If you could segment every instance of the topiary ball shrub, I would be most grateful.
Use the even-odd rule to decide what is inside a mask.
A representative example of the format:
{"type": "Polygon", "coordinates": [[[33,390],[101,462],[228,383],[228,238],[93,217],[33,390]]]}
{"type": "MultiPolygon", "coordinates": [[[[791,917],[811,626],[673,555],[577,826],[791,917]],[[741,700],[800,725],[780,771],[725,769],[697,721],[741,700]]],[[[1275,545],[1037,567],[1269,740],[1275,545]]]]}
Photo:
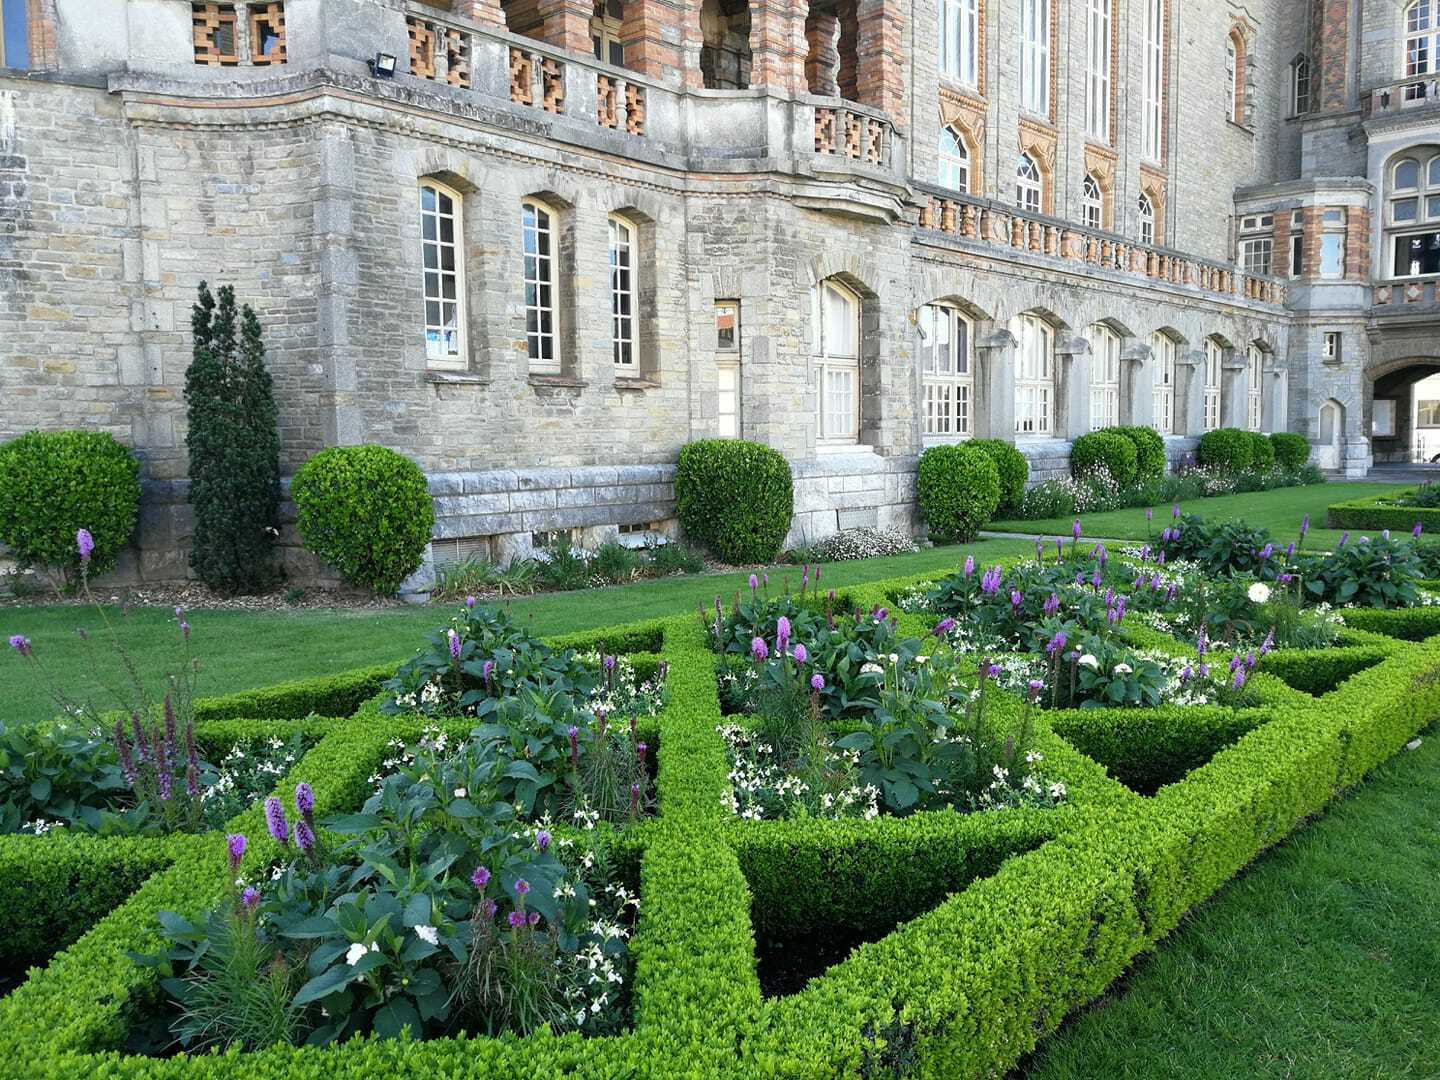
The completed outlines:
{"type": "Polygon", "coordinates": [[[1126,438],[1134,445],[1136,452],[1136,480],[1141,482],[1160,478],[1164,475],[1167,462],[1163,437],[1151,427],[1126,426],[1107,429],[1126,438]]]}
{"type": "Polygon", "coordinates": [[[776,558],[789,530],[793,511],[793,484],[790,466],[783,456],[768,446],[737,439],[707,439],[690,443],[681,449],[675,479],[677,515],[684,530],[726,563],[737,565],[769,562],[776,558]]]}
{"type": "Polygon", "coordinates": [[[1274,469],[1276,461],[1275,450],[1268,436],[1255,432],[1246,432],[1251,446],[1251,470],[1258,472],[1269,472],[1274,469]]]}
{"type": "Polygon", "coordinates": [[[412,461],[382,446],[368,446],[327,448],[309,459],[293,478],[291,494],[297,510],[297,527],[307,549],[338,570],[346,582],[387,596],[396,594],[402,582],[420,567],[434,527],[434,511],[424,475],[412,461]]]}
{"type": "Polygon", "coordinates": [[[1135,482],[1137,470],[1137,454],[1135,444],[1129,439],[1113,430],[1101,430],[1079,436],[1074,442],[1071,455],[1071,474],[1077,478],[1083,478],[1102,466],[1119,487],[1125,487],[1135,482]]]}
{"type": "Polygon", "coordinates": [[[141,493],[138,461],[108,433],[92,431],[30,432],[0,446],[0,540],[10,548],[21,566],[42,568],[62,585],[80,570],[76,536],[79,529],[87,529],[95,542],[87,572],[98,575],[114,567],[118,554],[134,535],[141,493]]]}
{"type": "Polygon", "coordinates": [[[1029,477],[1029,468],[1027,459],[1014,445],[997,439],[972,440],[969,444],[985,451],[996,467],[1000,482],[1001,498],[997,513],[1004,515],[1019,511],[1029,477]]]}
{"type": "Polygon", "coordinates": [[[1253,466],[1253,444],[1249,433],[1236,428],[1221,428],[1204,433],[1201,437],[1197,449],[1197,460],[1199,464],[1225,474],[1245,472],[1253,466]]]}
{"type": "Polygon", "coordinates": [[[1300,470],[1308,463],[1310,455],[1310,444],[1304,436],[1296,433],[1280,432],[1269,435],[1269,439],[1277,466],[1287,471],[1294,472],[1300,470]]]}
{"type": "Polygon", "coordinates": [[[931,539],[940,542],[968,542],[974,540],[980,528],[990,521],[1001,502],[1001,484],[999,472],[988,451],[971,443],[930,447],[921,455],[918,466],[917,498],[921,515],[928,527],[931,539]]]}

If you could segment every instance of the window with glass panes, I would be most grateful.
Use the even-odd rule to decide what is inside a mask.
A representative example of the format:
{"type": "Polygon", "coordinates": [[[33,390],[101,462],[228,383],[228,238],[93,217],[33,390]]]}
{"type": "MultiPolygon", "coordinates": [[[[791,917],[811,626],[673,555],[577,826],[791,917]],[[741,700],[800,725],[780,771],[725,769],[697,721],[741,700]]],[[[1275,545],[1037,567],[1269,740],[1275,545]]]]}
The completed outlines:
{"type": "Polygon", "coordinates": [[[1102,191],[1098,182],[1094,176],[1087,174],[1084,179],[1082,186],[1082,196],[1081,203],[1083,224],[1088,228],[1097,229],[1102,228],[1103,216],[1103,198],[1102,191]]]}
{"type": "Polygon", "coordinates": [[[1148,195],[1142,193],[1138,198],[1137,212],[1140,238],[1140,242],[1145,245],[1154,245],[1156,241],[1156,226],[1154,204],[1148,195]]]}
{"type": "Polygon", "coordinates": [[[961,83],[973,89],[978,87],[980,23],[979,18],[979,0],[939,0],[939,67],[941,75],[961,83]]]}
{"type": "Polygon", "coordinates": [[[1388,242],[1393,250],[1392,277],[1420,276],[1440,273],[1440,153],[1431,147],[1420,151],[1413,151],[1391,165],[1388,178],[1387,225],[1390,230],[1388,242]]]}
{"type": "Polygon", "coordinates": [[[595,0],[590,23],[593,58],[617,66],[624,66],[624,48],[621,38],[623,15],[623,5],[620,0],[595,0]]]}
{"type": "Polygon", "coordinates": [[[1107,143],[1110,136],[1110,114],[1112,75],[1112,0],[1088,0],[1086,108],[1086,135],[1107,143]]]}
{"type": "Polygon", "coordinates": [[[1050,99],[1051,0],[1020,0],[1022,20],[1021,95],[1021,108],[1032,113],[1048,116],[1050,99]]]}
{"type": "Polygon", "coordinates": [[[466,362],[464,347],[464,297],[462,252],[460,247],[461,225],[461,200],[457,193],[437,183],[426,181],[420,185],[420,221],[422,249],[424,334],[427,362],[435,366],[464,366],[466,362]]]}
{"type": "Polygon", "coordinates": [[[1326,278],[1340,278],[1344,276],[1347,212],[1345,208],[1331,208],[1323,211],[1321,217],[1321,239],[1319,276],[1326,278]]]}
{"type": "Polygon", "coordinates": [[[1120,337],[1107,326],[1098,324],[1091,327],[1087,336],[1091,347],[1090,362],[1090,430],[1116,426],[1120,421],[1120,337]]]}
{"type": "Polygon", "coordinates": [[[1220,345],[1212,340],[1207,340],[1205,347],[1205,364],[1203,394],[1202,426],[1205,431],[1218,429],[1220,425],[1222,380],[1223,374],[1223,351],[1220,345]]]}
{"type": "Polygon", "coordinates": [[[1310,112],[1312,100],[1312,88],[1310,60],[1302,54],[1293,61],[1291,69],[1291,105],[1292,115],[1302,115],[1310,112]]]}
{"type": "Polygon", "coordinates": [[[1043,205],[1043,191],[1041,174],[1036,164],[1029,154],[1022,153],[1017,165],[1016,184],[1017,205],[1022,209],[1039,213],[1043,205]]]}
{"type": "Polygon", "coordinates": [[[557,275],[553,213],[541,203],[526,200],[522,205],[522,242],[524,295],[526,322],[527,351],[532,370],[543,372],[558,372],[560,367],[556,321],[556,297],[557,275]]]}
{"type": "Polygon", "coordinates": [[[741,432],[741,340],[740,305],[738,301],[717,301],[715,306],[717,388],[717,435],[723,438],[738,438],[741,432]]]}
{"type": "MultiPolygon", "coordinates": [[[[1406,7],[1404,15],[1405,35],[1403,69],[1404,77],[1435,73],[1437,69],[1437,48],[1440,44],[1440,0],[1415,0],[1406,7]]],[[[1413,97],[1425,96],[1422,87],[1413,97]]],[[[1412,97],[1407,91],[1407,99],[1412,97]]]]}
{"type": "Polygon", "coordinates": [[[1165,28],[1164,23],[1164,0],[1143,0],[1145,21],[1142,60],[1142,153],[1148,160],[1161,161],[1162,151],[1164,59],[1165,28]]]}
{"type": "Polygon", "coordinates": [[[1017,434],[1048,435],[1052,433],[1052,405],[1054,390],[1053,363],[1053,329],[1036,315],[1026,314],[1018,317],[1015,326],[1015,335],[1018,341],[1015,382],[1015,430],[1017,434]]]}
{"type": "Polygon", "coordinates": [[[958,192],[969,193],[969,159],[964,143],[952,129],[945,127],[940,130],[937,146],[938,168],[937,182],[942,186],[958,192]]]}
{"type": "Polygon", "coordinates": [[[1273,214],[1258,214],[1243,216],[1240,226],[1239,253],[1242,268],[1249,273],[1267,275],[1271,274],[1273,261],[1273,214]]]}
{"type": "Polygon", "coordinates": [[[949,305],[924,305],[919,312],[920,356],[924,435],[928,437],[970,437],[973,433],[974,371],[972,322],[962,313],[949,305]]]}
{"type": "Polygon", "coordinates": [[[1164,333],[1157,333],[1152,338],[1154,414],[1153,418],[1155,429],[1162,434],[1173,434],[1175,430],[1175,406],[1177,346],[1174,340],[1164,333]]]}
{"type": "Polygon", "coordinates": [[[635,303],[634,264],[635,254],[634,231],[631,225],[623,219],[612,216],[609,220],[609,259],[611,286],[612,328],[612,354],[615,365],[626,368],[635,368],[635,303]]]}
{"type": "Polygon", "coordinates": [[[1247,377],[1247,399],[1246,424],[1247,430],[1257,432],[1261,430],[1263,419],[1263,371],[1264,355],[1258,346],[1251,345],[1247,351],[1246,373],[1247,377]]]}
{"type": "Polygon", "coordinates": [[[856,443],[859,435],[860,387],[859,353],[860,339],[860,298],[853,292],[835,280],[826,280],[820,287],[819,351],[815,358],[817,410],[817,428],[821,443],[856,443]]]}

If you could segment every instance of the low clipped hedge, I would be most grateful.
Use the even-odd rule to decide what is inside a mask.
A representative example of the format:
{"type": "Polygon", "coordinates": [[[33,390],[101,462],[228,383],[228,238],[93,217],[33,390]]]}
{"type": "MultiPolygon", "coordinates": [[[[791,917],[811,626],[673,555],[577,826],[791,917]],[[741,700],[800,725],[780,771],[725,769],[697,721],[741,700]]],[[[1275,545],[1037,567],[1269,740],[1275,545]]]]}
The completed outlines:
{"type": "Polygon", "coordinates": [[[1077,478],[1082,478],[1103,468],[1120,487],[1125,487],[1135,482],[1137,470],[1137,451],[1135,442],[1113,429],[1106,429],[1081,435],[1074,440],[1071,453],[1071,474],[1077,478]]]}
{"type": "Polygon", "coordinates": [[[1196,452],[1197,463],[1225,474],[1242,473],[1254,468],[1255,441],[1251,438],[1252,433],[1231,427],[1205,432],[1200,438],[1196,452]]]}
{"type": "Polygon", "coordinates": [[[996,514],[1003,515],[1018,510],[1029,478],[1029,461],[1013,444],[996,439],[974,439],[969,444],[983,450],[995,464],[1000,484],[1000,501],[996,514]]]}
{"type": "Polygon", "coordinates": [[[1393,502],[1394,495],[1383,495],[1346,500],[1327,507],[1326,527],[1334,529],[1381,531],[1387,529],[1395,532],[1410,531],[1416,523],[1420,523],[1425,534],[1440,535],[1440,509],[1400,506],[1393,502]]]}
{"type": "Polygon", "coordinates": [[[1274,453],[1274,459],[1277,466],[1288,471],[1297,471],[1308,463],[1311,451],[1309,442],[1303,435],[1287,432],[1276,432],[1268,437],[1274,453]]]}
{"type": "Polygon", "coordinates": [[[928,528],[931,539],[941,542],[967,542],[974,539],[982,527],[992,519],[1002,499],[999,473],[990,454],[984,449],[968,443],[930,447],[919,458],[916,489],[919,511],[928,528]]]}
{"type": "MultiPolygon", "coordinates": [[[[20,946],[35,945],[47,918],[61,952],[0,1001],[0,1054],[28,1076],[319,1080],[334,1076],[731,1077],[1002,1076],[1069,1012],[1092,999],[1250,861],[1391,755],[1440,714],[1440,637],[1418,643],[1354,629],[1367,616],[1410,616],[1407,632],[1440,634],[1440,608],[1393,612],[1349,611],[1341,647],[1272,654],[1253,679],[1259,705],[1252,709],[1085,710],[1036,713],[1036,745],[1070,794],[1060,809],[963,815],[945,812],[863,822],[739,822],[721,808],[729,766],[721,736],[715,661],[698,618],[683,616],[565,637],[572,648],[646,646],[636,666],[668,662],[667,703],[656,719],[659,816],[627,831],[622,851],[627,870],[638,863],[641,901],[634,950],[633,1030],[616,1037],[447,1038],[423,1042],[357,1040],[338,1046],[152,1060],[124,1052],[132,1028],[157,997],[156,975],[126,957],[155,948],[158,911],[197,915],[225,888],[225,848],[214,835],[145,842],[57,836],[0,839],[0,902],[23,919],[20,946]],[[795,932],[822,934],[834,928],[881,934],[790,996],[764,1000],[756,970],[757,944],[795,932]],[[1285,685],[1331,689],[1314,698],[1285,685]]],[[[417,724],[361,705],[353,719],[307,720],[321,739],[277,789],[287,800],[301,778],[315,787],[318,817],[353,808],[372,790],[369,778],[391,738],[417,724]]],[[[312,702],[346,703],[375,677],[369,669],[258,697],[291,726],[312,702]]],[[[253,838],[242,873],[259,872],[277,857],[256,807],[229,826],[253,838]]],[[[919,584],[919,576],[852,587],[846,602],[866,609],[919,584]]],[[[200,737],[260,723],[235,714],[235,702],[211,709],[200,737]]],[[[927,632],[925,616],[901,615],[902,633],[927,632]]],[[[999,697],[996,704],[1013,721],[1019,703],[999,697]]]]}
{"type": "Polygon", "coordinates": [[[793,480],[789,464],[779,452],[760,444],[736,439],[707,439],[690,443],[681,449],[675,479],[676,513],[684,530],[724,562],[739,565],[771,562],[776,558],[788,533],[793,513],[793,480]]]}

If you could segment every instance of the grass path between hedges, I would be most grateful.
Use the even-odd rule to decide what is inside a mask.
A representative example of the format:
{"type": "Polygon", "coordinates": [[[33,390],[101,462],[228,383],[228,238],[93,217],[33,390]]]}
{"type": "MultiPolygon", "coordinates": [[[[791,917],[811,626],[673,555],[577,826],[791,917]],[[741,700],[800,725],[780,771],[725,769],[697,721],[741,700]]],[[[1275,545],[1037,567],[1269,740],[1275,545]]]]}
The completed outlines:
{"type": "MultiPolygon", "coordinates": [[[[1303,515],[1310,514],[1312,526],[1306,541],[1307,548],[1329,550],[1338,542],[1342,531],[1324,529],[1327,506],[1340,501],[1376,495],[1413,486],[1356,482],[1323,484],[1194,500],[1181,504],[1181,513],[1194,513],[1221,520],[1237,519],[1268,529],[1282,545],[1296,539],[1303,515]]],[[[1088,536],[1143,539],[1148,536],[1144,507],[1081,516],[1083,530],[1088,536]]],[[[989,531],[1069,536],[1073,518],[1036,520],[1006,520],[989,523],[989,531]]],[[[1155,518],[1148,528],[1149,535],[1156,535],[1170,523],[1171,506],[1155,506],[1155,518]]]]}
{"type": "MultiPolygon", "coordinates": [[[[212,696],[409,657],[423,642],[423,635],[445,621],[451,605],[363,610],[299,609],[279,612],[191,611],[194,652],[202,661],[201,695],[212,696]]],[[[593,590],[540,594],[510,600],[511,612],[540,635],[578,631],[695,610],[699,604],[711,605],[718,593],[728,599],[747,582],[748,572],[690,575],[593,590]]],[[[96,634],[101,621],[91,608],[66,605],[0,608],[0,640],[17,633],[29,637],[46,667],[71,694],[92,683],[118,684],[120,668],[107,647],[88,652],[74,631],[81,626],[96,634]],[[98,665],[92,678],[90,658],[98,665]]],[[[825,565],[820,583],[826,590],[930,571],[938,574],[957,568],[969,552],[982,562],[1032,549],[1026,541],[988,541],[962,547],[936,547],[905,555],[825,565]]],[[[127,618],[121,638],[143,672],[159,673],[178,663],[176,626],[169,608],[136,608],[127,618]]],[[[44,719],[54,713],[46,690],[7,648],[0,658],[0,721],[15,722],[44,719]]],[[[798,590],[801,568],[777,565],[769,568],[773,585],[787,579],[798,590]]],[[[96,707],[111,708],[116,703],[101,693],[93,700],[96,707]]]]}
{"type": "Polygon", "coordinates": [[[1125,980],[1041,1045],[1023,1076],[1028,1080],[1271,1078],[1359,1080],[1435,1077],[1440,1069],[1440,742],[1440,727],[1432,727],[1420,748],[1384,764],[1365,784],[1275,850],[1185,919],[1180,928],[1125,980]]]}

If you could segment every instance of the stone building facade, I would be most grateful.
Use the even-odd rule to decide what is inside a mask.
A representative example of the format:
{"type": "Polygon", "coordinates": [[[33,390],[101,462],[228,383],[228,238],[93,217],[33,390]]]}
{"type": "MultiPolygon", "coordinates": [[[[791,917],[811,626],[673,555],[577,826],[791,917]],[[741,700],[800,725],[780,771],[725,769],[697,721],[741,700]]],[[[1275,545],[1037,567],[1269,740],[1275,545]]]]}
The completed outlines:
{"type": "MultiPolygon", "coordinates": [[[[433,558],[508,558],[566,530],[582,541],[673,526],[673,461],[693,438],[738,435],[777,447],[796,475],[795,542],[862,524],[915,528],[914,460],[928,444],[978,435],[1016,441],[1038,479],[1066,472],[1070,439],[1108,422],[1156,425],[1176,459],[1210,426],[1302,431],[1326,468],[1362,475],[1376,456],[1404,453],[1381,419],[1408,409],[1407,381],[1439,368],[1440,223],[1428,232],[1430,157],[1440,153],[1435,75],[1440,1],[1024,0],[304,0],[221,3],[178,0],[0,0],[0,439],[32,428],[99,427],[135,447],[147,492],[138,544],[124,571],[152,581],[186,574],[184,378],[190,305],[199,280],[230,284],[261,316],[276,384],[286,474],[324,446],[376,442],[410,455],[429,475],[438,515],[433,558]]],[[[319,572],[291,548],[296,575],[319,572]]]]}

